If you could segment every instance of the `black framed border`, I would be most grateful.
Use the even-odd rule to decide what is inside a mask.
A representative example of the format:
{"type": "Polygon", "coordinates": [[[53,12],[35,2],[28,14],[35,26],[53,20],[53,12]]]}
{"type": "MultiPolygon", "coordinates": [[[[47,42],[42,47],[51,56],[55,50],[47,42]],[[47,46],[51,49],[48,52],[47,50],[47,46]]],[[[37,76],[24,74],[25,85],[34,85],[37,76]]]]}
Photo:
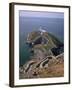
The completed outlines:
{"type": "MultiPolygon", "coordinates": [[[[12,87],[22,87],[33,86],[37,86],[52,85],[57,85],[66,84],[70,84],[70,6],[55,5],[40,4],[36,4],[24,3],[13,3],[15,2],[9,4],[9,30],[10,28],[9,35],[9,39],[10,37],[9,42],[9,54],[10,52],[9,57],[10,60],[9,61],[9,86],[12,87]],[[68,24],[67,28],[68,32],[67,30],[68,34],[67,32],[68,36],[68,41],[67,39],[68,43],[67,42],[68,45],[66,46],[69,46],[65,48],[67,49],[68,47],[68,53],[67,52],[68,56],[67,58],[68,62],[67,60],[68,64],[68,74],[67,72],[68,76],[67,74],[68,78],[67,76],[67,81],[57,82],[53,83],[55,82],[48,83],[50,82],[46,83],[48,82],[44,83],[44,82],[37,84],[38,83],[34,84],[30,83],[31,84],[24,84],[26,83],[22,84],[15,84],[16,81],[15,80],[16,77],[15,76],[16,71],[15,68],[15,56],[16,58],[15,54],[16,56],[15,51],[15,40],[16,42],[15,37],[16,33],[15,35],[15,30],[18,30],[16,29],[15,28],[15,22],[16,24],[15,19],[15,11],[16,13],[15,7],[18,6],[16,7],[20,6],[18,7],[28,6],[29,8],[29,6],[34,7],[38,7],[42,8],[40,7],[45,8],[50,8],[48,7],[53,8],[65,9],[69,12],[67,13],[68,15],[67,19],[68,17],[68,24]]],[[[22,79],[25,80],[27,79],[22,79]]],[[[20,9],[21,11],[21,8],[20,9]]]]}

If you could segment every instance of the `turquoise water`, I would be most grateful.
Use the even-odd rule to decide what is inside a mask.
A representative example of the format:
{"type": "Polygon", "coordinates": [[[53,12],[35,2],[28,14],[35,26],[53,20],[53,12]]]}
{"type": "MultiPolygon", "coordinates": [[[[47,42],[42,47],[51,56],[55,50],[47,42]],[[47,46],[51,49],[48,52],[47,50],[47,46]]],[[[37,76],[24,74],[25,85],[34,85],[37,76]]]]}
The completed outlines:
{"type": "Polygon", "coordinates": [[[26,43],[25,40],[23,42],[21,39],[20,44],[20,52],[19,53],[20,57],[19,55],[20,62],[20,66],[24,64],[28,61],[29,61],[31,57],[30,48],[26,43]]]}

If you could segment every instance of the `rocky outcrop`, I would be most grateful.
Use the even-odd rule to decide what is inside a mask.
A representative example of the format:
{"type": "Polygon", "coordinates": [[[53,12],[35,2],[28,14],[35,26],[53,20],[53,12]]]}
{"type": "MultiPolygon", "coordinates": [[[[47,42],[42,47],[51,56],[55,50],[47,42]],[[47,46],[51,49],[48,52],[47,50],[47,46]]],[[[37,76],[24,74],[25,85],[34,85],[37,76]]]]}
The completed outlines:
{"type": "MultiPolygon", "coordinates": [[[[41,45],[39,48],[45,49],[47,54],[49,55],[53,55],[57,56],[57,55],[62,53],[63,52],[64,52],[63,48],[64,48],[62,41],[61,43],[60,40],[50,33],[48,32],[36,31],[32,31],[34,32],[29,33],[27,39],[27,44],[31,47],[29,48],[35,48],[33,47],[41,45]]],[[[33,50],[34,50],[35,49],[33,49],[33,50]]]]}

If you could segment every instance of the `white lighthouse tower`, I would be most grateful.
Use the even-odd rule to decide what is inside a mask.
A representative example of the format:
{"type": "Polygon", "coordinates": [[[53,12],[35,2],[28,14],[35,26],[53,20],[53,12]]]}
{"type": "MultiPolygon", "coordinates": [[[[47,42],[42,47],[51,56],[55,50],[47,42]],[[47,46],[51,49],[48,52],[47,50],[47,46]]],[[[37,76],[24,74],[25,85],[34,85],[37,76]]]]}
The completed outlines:
{"type": "Polygon", "coordinates": [[[42,36],[43,34],[44,33],[47,31],[45,30],[40,27],[39,30],[41,33],[42,36]]]}

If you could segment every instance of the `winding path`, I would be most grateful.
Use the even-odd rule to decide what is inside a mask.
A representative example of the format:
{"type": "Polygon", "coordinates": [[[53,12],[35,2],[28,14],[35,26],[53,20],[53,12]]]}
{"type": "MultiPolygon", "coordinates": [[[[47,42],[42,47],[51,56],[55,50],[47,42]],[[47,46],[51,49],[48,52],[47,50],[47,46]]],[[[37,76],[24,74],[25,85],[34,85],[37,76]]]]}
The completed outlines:
{"type": "MultiPolygon", "coordinates": [[[[44,58],[41,60],[41,61],[37,63],[36,61],[31,61],[27,64],[25,68],[25,72],[28,72],[30,70],[31,66],[35,64],[36,62],[35,68],[43,68],[47,65],[48,67],[48,63],[50,59],[56,59],[57,57],[52,56],[48,56],[44,58]]],[[[62,55],[63,55],[63,54],[62,53],[62,55]]],[[[59,56],[58,55],[58,57],[59,57],[59,56]]]]}
{"type": "Polygon", "coordinates": [[[25,69],[25,72],[27,72],[30,68],[32,65],[36,63],[36,61],[30,61],[27,65],[25,69]]]}
{"type": "MultiPolygon", "coordinates": [[[[42,68],[45,67],[46,63],[47,65],[49,61],[48,57],[49,59],[48,55],[47,57],[43,58],[41,61],[36,64],[35,68],[40,68],[38,67],[42,68]]],[[[25,69],[25,72],[28,72],[30,69],[32,65],[36,63],[36,61],[30,61],[27,65],[25,69]]]]}
{"type": "Polygon", "coordinates": [[[48,57],[44,59],[42,63],[41,61],[40,68],[43,68],[47,63],[48,65],[49,60],[48,57]]]}

